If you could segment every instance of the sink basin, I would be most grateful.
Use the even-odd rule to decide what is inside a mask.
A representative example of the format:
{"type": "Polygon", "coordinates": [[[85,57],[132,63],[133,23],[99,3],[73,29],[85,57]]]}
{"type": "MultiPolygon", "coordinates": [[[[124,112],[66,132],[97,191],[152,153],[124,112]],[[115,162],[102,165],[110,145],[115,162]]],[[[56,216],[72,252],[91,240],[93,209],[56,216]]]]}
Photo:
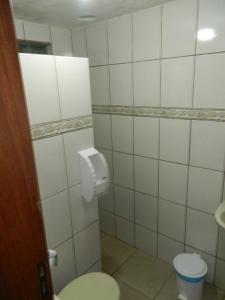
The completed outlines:
{"type": "Polygon", "coordinates": [[[224,230],[225,228],[225,201],[223,201],[217,209],[215,213],[215,217],[216,221],[220,227],[221,226],[224,230]]]}

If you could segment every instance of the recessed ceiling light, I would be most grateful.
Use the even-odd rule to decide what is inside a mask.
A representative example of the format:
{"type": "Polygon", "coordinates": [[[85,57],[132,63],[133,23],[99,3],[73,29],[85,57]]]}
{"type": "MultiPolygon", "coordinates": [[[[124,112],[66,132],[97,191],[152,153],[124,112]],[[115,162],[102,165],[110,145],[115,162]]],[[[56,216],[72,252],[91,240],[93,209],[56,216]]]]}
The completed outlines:
{"type": "Polygon", "coordinates": [[[85,16],[81,16],[76,19],[79,21],[83,21],[87,22],[88,21],[92,21],[96,20],[97,17],[93,15],[83,15],[85,16]]]}
{"type": "Polygon", "coordinates": [[[212,40],[213,39],[218,35],[216,34],[214,29],[210,28],[205,28],[200,30],[199,29],[197,36],[198,40],[203,42],[212,40]]]}

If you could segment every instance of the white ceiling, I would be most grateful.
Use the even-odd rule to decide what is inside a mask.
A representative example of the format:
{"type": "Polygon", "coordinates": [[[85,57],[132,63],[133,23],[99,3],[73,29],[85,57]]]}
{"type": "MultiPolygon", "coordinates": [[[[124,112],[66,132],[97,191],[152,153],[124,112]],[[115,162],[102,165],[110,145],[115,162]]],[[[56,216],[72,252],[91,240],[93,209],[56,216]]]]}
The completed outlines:
{"type": "Polygon", "coordinates": [[[71,28],[85,24],[87,24],[87,21],[79,20],[78,17],[86,15],[93,15],[97,17],[97,21],[128,13],[141,9],[171,1],[173,0],[12,0],[15,18],[36,22],[68,27],[71,28]]]}

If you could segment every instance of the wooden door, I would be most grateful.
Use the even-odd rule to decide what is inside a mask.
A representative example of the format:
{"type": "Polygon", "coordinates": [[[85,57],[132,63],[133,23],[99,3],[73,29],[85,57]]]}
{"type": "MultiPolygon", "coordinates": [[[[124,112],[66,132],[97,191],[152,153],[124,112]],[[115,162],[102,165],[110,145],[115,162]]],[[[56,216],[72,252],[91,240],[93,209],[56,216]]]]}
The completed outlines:
{"type": "Polygon", "coordinates": [[[29,127],[22,82],[17,53],[17,47],[9,0],[0,0],[0,300],[29,300],[52,299],[52,291],[47,252],[42,216],[40,206],[39,196],[30,131],[29,127]]]}

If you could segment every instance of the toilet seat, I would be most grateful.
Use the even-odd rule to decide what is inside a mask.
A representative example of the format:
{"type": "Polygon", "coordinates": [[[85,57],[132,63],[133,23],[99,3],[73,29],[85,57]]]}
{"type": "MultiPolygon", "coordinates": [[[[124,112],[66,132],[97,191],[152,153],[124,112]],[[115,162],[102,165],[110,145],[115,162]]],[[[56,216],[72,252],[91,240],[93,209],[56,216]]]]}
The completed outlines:
{"type": "Polygon", "coordinates": [[[115,300],[119,300],[120,296],[119,286],[115,280],[110,276],[104,273],[99,273],[95,272],[97,273],[92,273],[86,274],[74,280],[70,283],[62,290],[58,296],[62,300],[115,300]]]}

